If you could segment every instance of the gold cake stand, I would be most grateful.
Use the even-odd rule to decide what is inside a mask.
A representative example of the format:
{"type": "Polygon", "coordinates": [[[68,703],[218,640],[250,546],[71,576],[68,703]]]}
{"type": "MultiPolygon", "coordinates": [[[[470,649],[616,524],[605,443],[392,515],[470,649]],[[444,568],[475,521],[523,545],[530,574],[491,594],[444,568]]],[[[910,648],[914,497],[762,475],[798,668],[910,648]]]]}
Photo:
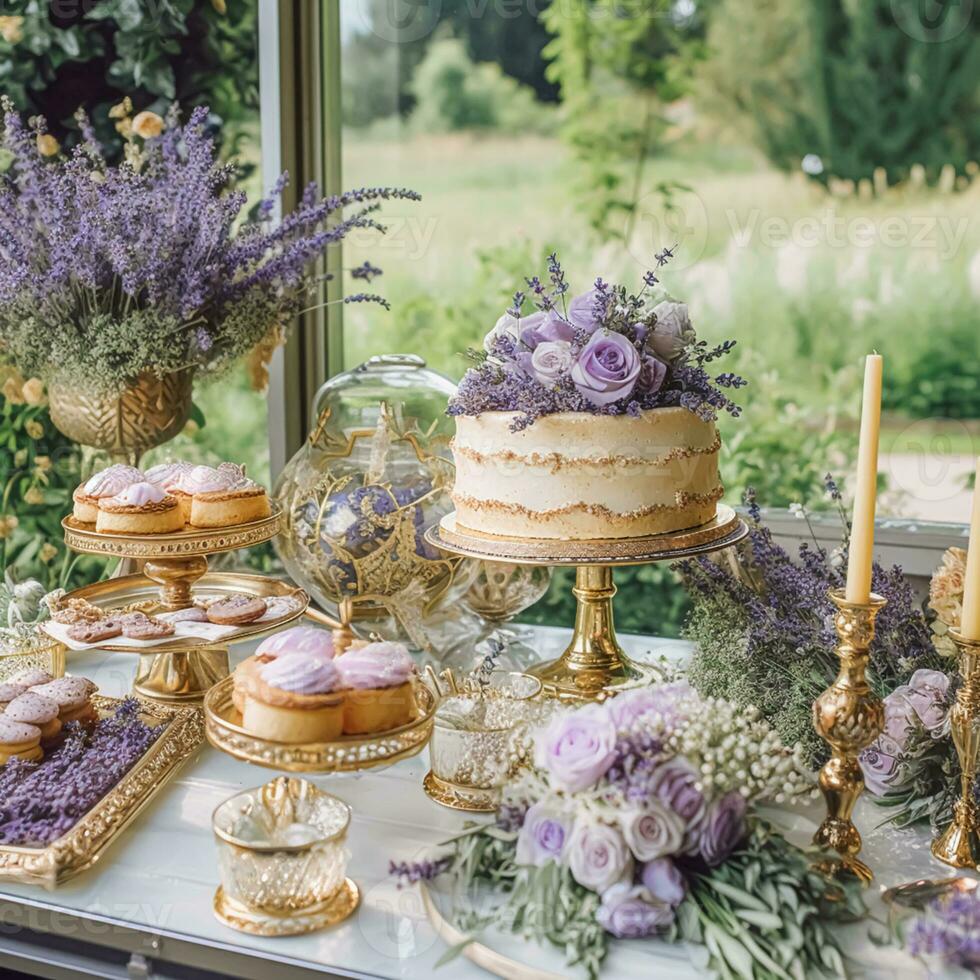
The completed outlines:
{"type": "Polygon", "coordinates": [[[154,646],[129,646],[114,640],[108,651],[142,654],[133,690],[142,697],[165,702],[199,702],[213,685],[229,674],[227,646],[280,628],[305,614],[309,601],[308,594],[292,585],[262,575],[208,572],[208,555],[237,550],[267,541],[279,534],[283,514],[276,508],[268,518],[218,529],[187,528],[170,534],[128,535],[101,533],[69,516],[62,520],[66,545],[74,551],[143,561],[142,573],[105,580],[70,592],[66,597],[84,599],[107,610],[138,609],[151,614],[182,609],[192,604],[194,590],[212,595],[250,594],[264,598],[291,596],[298,600],[296,609],[272,620],[245,624],[216,643],[202,638],[182,636],[154,646]]]}
{"type": "Polygon", "coordinates": [[[747,536],[748,528],[731,507],[720,505],[714,519],[696,527],[660,535],[635,538],[571,541],[540,539],[512,539],[479,535],[457,526],[454,513],[426,532],[428,542],[448,552],[481,559],[528,565],[576,566],[576,582],[573,590],[577,603],[573,637],[568,647],[558,660],[530,667],[527,672],[541,679],[546,694],[555,697],[598,700],[625,688],[641,686],[655,681],[659,675],[657,668],[632,661],[619,646],[614,630],[613,599],[616,593],[613,577],[613,567],[671,561],[707,554],[734,545],[747,536]]]}

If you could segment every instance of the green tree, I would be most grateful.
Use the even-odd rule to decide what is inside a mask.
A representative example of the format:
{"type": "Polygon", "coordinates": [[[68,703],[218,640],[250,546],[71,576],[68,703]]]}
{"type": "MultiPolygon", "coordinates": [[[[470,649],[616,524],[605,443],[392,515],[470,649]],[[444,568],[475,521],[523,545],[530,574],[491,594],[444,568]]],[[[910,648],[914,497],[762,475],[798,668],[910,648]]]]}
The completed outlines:
{"type": "Polygon", "coordinates": [[[913,164],[923,164],[929,181],[935,181],[946,163],[962,174],[980,152],[980,18],[975,3],[942,4],[945,19],[929,20],[929,5],[913,0],[721,0],[712,16],[698,89],[702,103],[723,119],[735,121],[776,166],[788,171],[797,170],[808,156],[808,174],[825,183],[834,177],[856,180],[871,177],[876,167],[884,168],[890,184],[906,179],[913,164]]]}

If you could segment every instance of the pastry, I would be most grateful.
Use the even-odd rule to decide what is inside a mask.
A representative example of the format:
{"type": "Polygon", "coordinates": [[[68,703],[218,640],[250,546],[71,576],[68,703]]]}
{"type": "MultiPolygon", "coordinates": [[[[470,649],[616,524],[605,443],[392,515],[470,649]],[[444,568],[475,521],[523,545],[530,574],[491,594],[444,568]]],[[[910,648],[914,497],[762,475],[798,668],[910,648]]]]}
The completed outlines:
{"type": "Polygon", "coordinates": [[[51,619],[60,624],[70,626],[79,623],[91,623],[105,618],[105,611],[84,599],[78,598],[63,600],[56,606],[51,606],[51,619]]]}
{"type": "Polygon", "coordinates": [[[268,637],[258,646],[255,654],[241,663],[234,673],[232,700],[239,713],[244,713],[244,698],[252,679],[264,665],[281,656],[291,654],[302,654],[330,659],[335,655],[331,636],[328,632],[308,626],[303,626],[286,630],[268,637]]]}
{"type": "Polygon", "coordinates": [[[91,622],[80,622],[68,627],[67,634],[69,638],[79,643],[97,643],[120,635],[123,631],[122,620],[118,617],[110,617],[91,622]]]}
{"type": "Polygon", "coordinates": [[[8,681],[4,683],[0,683],[0,709],[3,709],[10,703],[29,689],[29,685],[12,681],[8,681]]]}
{"type": "Polygon", "coordinates": [[[39,668],[27,668],[16,673],[8,679],[7,683],[11,684],[22,685],[25,689],[34,687],[51,682],[54,678],[47,672],[39,668]]]}
{"type": "Polygon", "coordinates": [[[40,729],[41,748],[48,748],[57,741],[62,729],[62,723],[59,717],[60,711],[58,703],[53,699],[33,691],[28,691],[18,697],[6,707],[3,717],[12,721],[32,725],[40,729]]]}
{"type": "Polygon", "coordinates": [[[205,465],[199,465],[183,471],[173,479],[172,484],[166,491],[177,498],[184,522],[190,523],[193,500],[198,494],[228,490],[240,479],[237,475],[205,465]]]}
{"type": "Polygon", "coordinates": [[[255,736],[285,743],[329,741],[338,737],[342,729],[344,696],[337,691],[338,671],[334,661],[326,657],[291,652],[263,664],[254,671],[244,692],[243,727],[255,736]]]}
{"type": "Polygon", "coordinates": [[[63,725],[73,720],[85,723],[94,723],[98,716],[91,702],[91,696],[97,688],[92,682],[85,678],[66,676],[31,689],[35,693],[40,694],[55,701],[59,708],[59,717],[63,725]]]}
{"type": "Polygon", "coordinates": [[[147,482],[139,482],[128,487],[116,496],[100,500],[96,528],[99,533],[144,534],[169,533],[182,530],[184,523],[177,498],[162,491],[159,487],[147,482]]]}
{"type": "Polygon", "coordinates": [[[173,623],[141,613],[137,612],[120,616],[122,635],[127,638],[137,640],[149,640],[162,639],[174,635],[175,627],[173,623]]]}
{"type": "Polygon", "coordinates": [[[168,493],[173,493],[179,486],[181,479],[193,469],[195,464],[185,461],[172,461],[155,465],[145,472],[144,479],[168,493]]]}
{"type": "Polygon", "coordinates": [[[411,722],[415,716],[416,706],[414,685],[415,665],[403,644],[382,642],[368,644],[358,649],[350,649],[335,660],[340,677],[340,685],[344,692],[343,734],[366,734],[390,730],[411,722]]]}
{"type": "Polygon", "coordinates": [[[259,619],[266,612],[266,601],[258,597],[243,595],[232,595],[208,606],[207,615],[210,622],[221,625],[243,625],[259,619]]]}
{"type": "Polygon", "coordinates": [[[247,523],[267,517],[272,513],[266,489],[248,479],[225,489],[198,493],[193,497],[190,514],[190,522],[194,527],[215,528],[247,523]]]}
{"type": "Polygon", "coordinates": [[[0,765],[4,765],[12,758],[18,758],[30,761],[37,761],[43,758],[43,751],[40,745],[41,731],[35,726],[19,722],[0,716],[0,765]]]}
{"type": "Polygon", "coordinates": [[[85,483],[76,488],[73,494],[73,516],[77,521],[85,523],[97,523],[99,500],[117,495],[129,486],[144,479],[142,473],[136,468],[123,464],[115,464],[95,474],[85,483]]]}

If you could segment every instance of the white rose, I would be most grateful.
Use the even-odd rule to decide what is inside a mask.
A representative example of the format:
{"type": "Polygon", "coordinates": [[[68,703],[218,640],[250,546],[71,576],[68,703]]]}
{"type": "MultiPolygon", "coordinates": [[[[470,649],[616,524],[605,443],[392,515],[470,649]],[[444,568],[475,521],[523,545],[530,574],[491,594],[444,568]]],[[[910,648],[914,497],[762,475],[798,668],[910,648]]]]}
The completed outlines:
{"type": "Polygon", "coordinates": [[[573,356],[571,344],[565,341],[543,341],[535,348],[531,356],[531,366],[537,380],[547,386],[554,384],[561,376],[570,370],[573,362],[573,356]]]}
{"type": "Polygon", "coordinates": [[[680,852],[684,837],[684,823],[678,815],[665,807],[658,800],[652,799],[645,804],[645,809],[626,811],[620,815],[620,822],[625,839],[635,857],[642,861],[650,861],[662,857],[675,855],[680,852]]]}
{"type": "Polygon", "coordinates": [[[690,343],[695,339],[695,333],[689,317],[687,304],[666,300],[657,305],[653,311],[656,315],[656,322],[647,341],[647,346],[658,356],[669,363],[690,343]]]}
{"type": "Polygon", "coordinates": [[[519,339],[521,326],[521,321],[506,313],[500,317],[495,325],[487,334],[484,339],[483,345],[487,353],[491,351],[492,342],[498,337],[508,335],[512,337],[515,341],[519,339]]]}
{"type": "Polygon", "coordinates": [[[587,822],[577,820],[568,845],[568,861],[571,872],[576,881],[584,887],[600,893],[632,875],[633,862],[628,848],[619,830],[607,824],[587,822]]]}

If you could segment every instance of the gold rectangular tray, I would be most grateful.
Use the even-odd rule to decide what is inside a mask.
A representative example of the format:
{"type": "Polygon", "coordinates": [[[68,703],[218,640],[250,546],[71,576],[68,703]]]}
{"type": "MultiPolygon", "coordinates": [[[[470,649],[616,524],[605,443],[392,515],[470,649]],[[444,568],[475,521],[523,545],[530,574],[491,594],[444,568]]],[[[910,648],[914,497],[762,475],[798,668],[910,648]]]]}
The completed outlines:
{"type": "MultiPolygon", "coordinates": [[[[139,700],[142,707],[140,715],[145,724],[166,726],[164,730],[143,756],[123,778],[65,834],[42,849],[0,844],[0,880],[40,885],[51,889],[93,866],[186,760],[203,742],[203,718],[198,710],[139,700]]],[[[123,699],[95,695],[92,701],[101,716],[110,716],[123,699]]]]}

